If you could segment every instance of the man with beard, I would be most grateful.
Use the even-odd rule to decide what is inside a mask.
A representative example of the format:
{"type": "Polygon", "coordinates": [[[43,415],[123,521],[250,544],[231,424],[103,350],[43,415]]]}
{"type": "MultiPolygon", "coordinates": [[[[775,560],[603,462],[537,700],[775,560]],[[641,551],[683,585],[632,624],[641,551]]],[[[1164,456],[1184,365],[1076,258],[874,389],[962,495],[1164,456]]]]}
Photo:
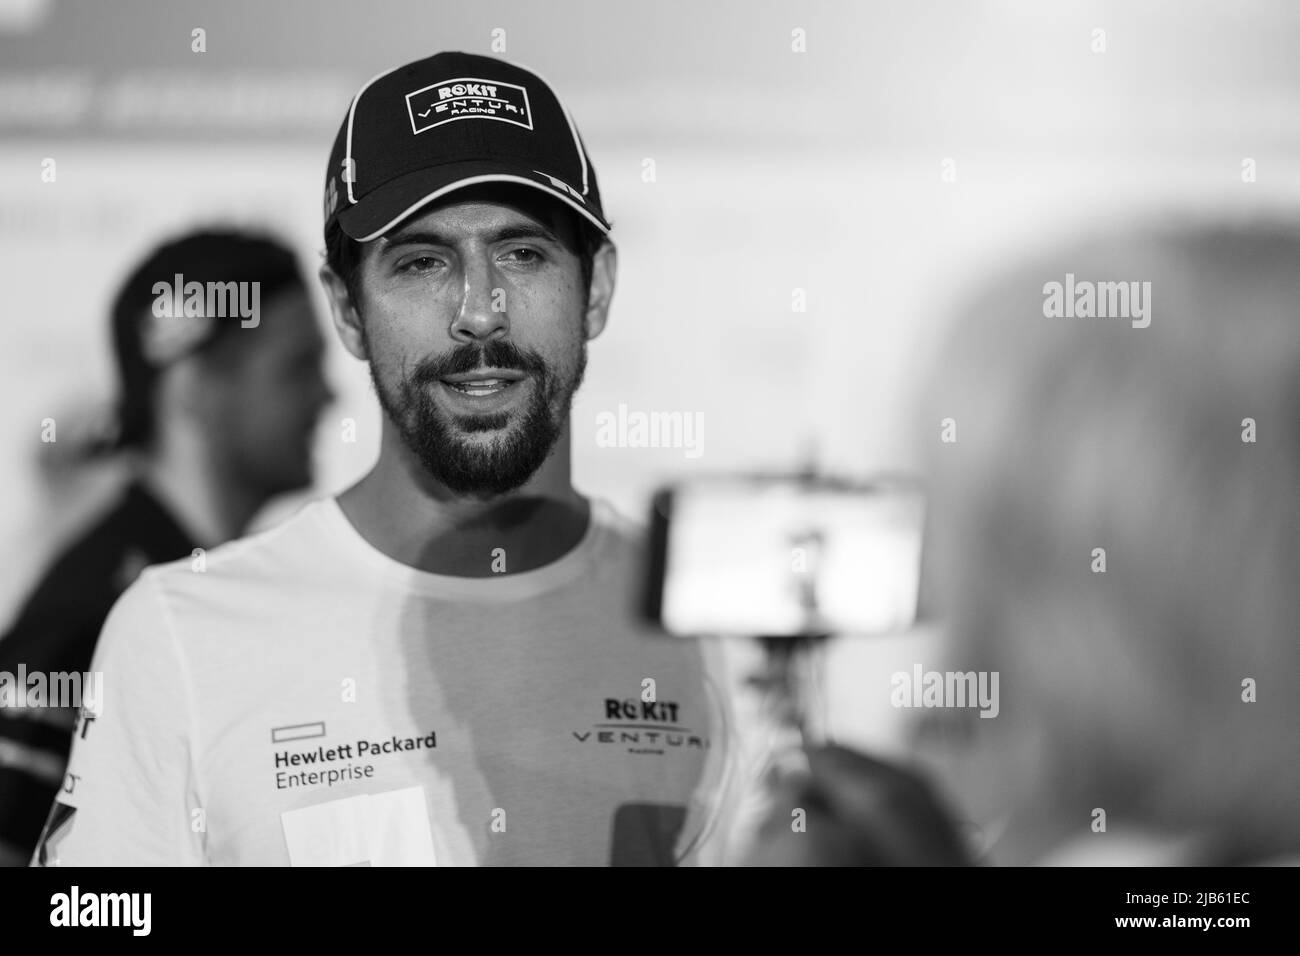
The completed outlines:
{"type": "Polygon", "coordinates": [[[658,637],[635,622],[638,540],[603,502],[586,499],[571,485],[569,408],[586,366],[586,345],[605,325],[614,285],[615,255],[590,162],[575,127],[553,92],[531,72],[489,57],[445,53],[381,74],[354,97],[329,160],[325,198],[327,263],[321,270],[339,336],[350,353],[367,363],[383,413],[380,461],[355,487],[308,506],[279,527],[214,551],[199,575],[185,561],[147,572],[116,606],[103,632],[96,665],[105,672],[103,714],[75,744],[71,782],[55,806],[37,862],[80,864],[398,865],[698,863],[724,747],[724,713],[695,644],[658,637]]]}

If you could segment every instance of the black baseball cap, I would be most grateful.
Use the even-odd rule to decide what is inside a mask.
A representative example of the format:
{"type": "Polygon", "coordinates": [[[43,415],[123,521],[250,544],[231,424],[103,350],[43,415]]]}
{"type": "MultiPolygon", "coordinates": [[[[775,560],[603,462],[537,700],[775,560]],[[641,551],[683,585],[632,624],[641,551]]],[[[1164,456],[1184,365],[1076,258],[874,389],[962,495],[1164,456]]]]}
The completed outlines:
{"type": "Polygon", "coordinates": [[[346,235],[361,242],[373,240],[421,208],[454,190],[486,182],[514,183],[539,189],[568,205],[605,235],[612,228],[603,213],[595,174],[575,124],[551,88],[533,72],[496,58],[460,52],[443,52],[383,73],[369,81],[355,95],[335,139],[326,176],[324,210],[326,230],[335,220],[346,235]]]}

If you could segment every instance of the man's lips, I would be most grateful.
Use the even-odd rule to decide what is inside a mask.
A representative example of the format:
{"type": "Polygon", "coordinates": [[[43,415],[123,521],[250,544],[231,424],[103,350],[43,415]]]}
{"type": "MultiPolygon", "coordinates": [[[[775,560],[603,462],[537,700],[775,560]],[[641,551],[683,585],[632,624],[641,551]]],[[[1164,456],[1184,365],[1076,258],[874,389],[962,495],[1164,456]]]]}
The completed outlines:
{"type": "Polygon", "coordinates": [[[483,385],[489,383],[512,383],[522,380],[527,376],[519,370],[490,368],[471,372],[454,374],[441,377],[441,381],[450,385],[483,385]]]}
{"type": "MultiPolygon", "coordinates": [[[[511,395],[515,392],[514,386],[527,378],[526,374],[514,369],[485,369],[472,372],[454,374],[439,379],[451,394],[468,397],[475,400],[477,407],[485,409],[490,406],[477,404],[499,396],[511,395]]],[[[499,403],[493,402],[490,407],[496,407],[499,403]]]]}

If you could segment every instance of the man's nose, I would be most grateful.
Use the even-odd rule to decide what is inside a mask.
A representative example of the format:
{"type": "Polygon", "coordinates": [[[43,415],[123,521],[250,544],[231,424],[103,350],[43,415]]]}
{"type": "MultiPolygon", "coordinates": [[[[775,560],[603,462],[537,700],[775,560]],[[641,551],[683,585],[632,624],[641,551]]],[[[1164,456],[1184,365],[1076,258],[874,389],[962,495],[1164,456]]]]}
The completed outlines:
{"type": "Polygon", "coordinates": [[[465,262],[463,273],[463,286],[462,301],[450,329],[451,336],[459,342],[482,341],[508,336],[509,324],[504,289],[488,256],[476,256],[465,262]]]}

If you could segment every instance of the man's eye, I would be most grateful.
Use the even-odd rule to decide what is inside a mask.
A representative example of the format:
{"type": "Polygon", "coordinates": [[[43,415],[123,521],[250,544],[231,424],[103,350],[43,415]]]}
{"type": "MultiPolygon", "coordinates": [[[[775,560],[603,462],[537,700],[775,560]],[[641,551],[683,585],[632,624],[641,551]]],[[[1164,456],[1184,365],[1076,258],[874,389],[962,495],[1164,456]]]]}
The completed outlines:
{"type": "Polygon", "coordinates": [[[544,258],[541,253],[533,249],[524,247],[512,250],[506,254],[506,257],[520,264],[534,264],[543,261],[544,258]]]}
{"type": "Polygon", "coordinates": [[[435,267],[438,261],[435,257],[429,256],[420,256],[403,262],[398,268],[399,272],[425,272],[435,267]]]}

